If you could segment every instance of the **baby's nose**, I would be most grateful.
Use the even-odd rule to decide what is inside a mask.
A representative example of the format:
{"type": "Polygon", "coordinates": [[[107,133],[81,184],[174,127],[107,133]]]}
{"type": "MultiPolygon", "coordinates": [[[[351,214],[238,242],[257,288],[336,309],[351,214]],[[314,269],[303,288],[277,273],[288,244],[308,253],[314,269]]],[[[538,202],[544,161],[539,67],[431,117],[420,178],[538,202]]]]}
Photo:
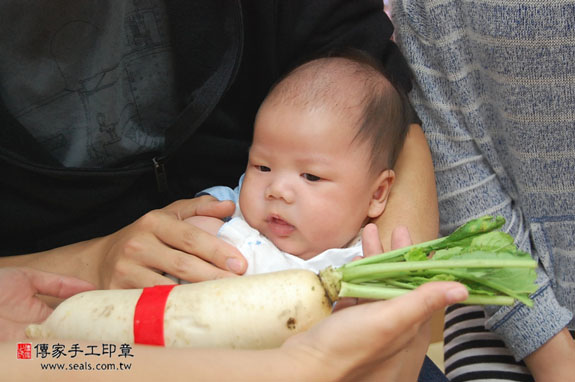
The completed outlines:
{"type": "Polygon", "coordinates": [[[284,179],[274,179],[274,181],[270,183],[266,189],[265,194],[265,198],[268,200],[282,200],[287,203],[292,203],[294,200],[294,192],[288,181],[284,179]]]}

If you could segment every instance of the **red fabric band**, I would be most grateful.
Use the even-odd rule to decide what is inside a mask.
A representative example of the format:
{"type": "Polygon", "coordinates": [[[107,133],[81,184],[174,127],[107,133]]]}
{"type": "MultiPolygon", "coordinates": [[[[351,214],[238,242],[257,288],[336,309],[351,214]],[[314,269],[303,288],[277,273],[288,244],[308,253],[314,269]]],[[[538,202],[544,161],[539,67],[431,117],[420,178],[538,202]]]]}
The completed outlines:
{"type": "Polygon", "coordinates": [[[172,289],[175,285],[160,285],[152,287],[144,288],[135,308],[134,319],[134,342],[138,344],[144,344],[164,346],[164,312],[167,299],[172,289]]]}

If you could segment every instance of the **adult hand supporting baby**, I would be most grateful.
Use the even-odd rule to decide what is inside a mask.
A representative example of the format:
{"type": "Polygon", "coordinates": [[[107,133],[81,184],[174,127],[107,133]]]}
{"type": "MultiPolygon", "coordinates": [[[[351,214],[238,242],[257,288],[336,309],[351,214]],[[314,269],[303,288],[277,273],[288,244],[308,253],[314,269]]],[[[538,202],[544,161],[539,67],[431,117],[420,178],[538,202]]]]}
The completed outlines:
{"type": "Polygon", "coordinates": [[[18,267],[20,268],[0,268],[0,341],[21,339],[25,338],[24,329],[28,324],[42,322],[52,311],[48,305],[38,298],[37,294],[62,298],[66,298],[78,293],[93,289],[95,287],[87,282],[79,279],[40,271],[29,268],[18,267]]]}
{"type": "Polygon", "coordinates": [[[89,281],[100,289],[117,288],[140,288],[153,285],[174,283],[162,274],[162,272],[193,282],[232,276],[244,273],[247,266],[245,259],[235,247],[184,221],[188,217],[200,215],[223,218],[232,214],[236,206],[230,201],[220,202],[208,195],[197,198],[177,201],[161,209],[151,211],[140,218],[133,223],[110,235],[49,250],[32,254],[0,258],[0,267],[15,266],[26,266],[46,271],[73,276],[89,281]]]}
{"type": "Polygon", "coordinates": [[[219,202],[209,195],[193,199],[177,201],[162,209],[151,211],[132,224],[104,239],[104,253],[100,265],[100,285],[106,288],[138,288],[152,285],[173,283],[154,270],[158,270],[191,282],[196,282],[242,274],[247,266],[245,259],[235,247],[192,225],[185,223],[184,219],[197,215],[221,218],[229,216],[233,213],[235,206],[231,201],[219,202]]]}

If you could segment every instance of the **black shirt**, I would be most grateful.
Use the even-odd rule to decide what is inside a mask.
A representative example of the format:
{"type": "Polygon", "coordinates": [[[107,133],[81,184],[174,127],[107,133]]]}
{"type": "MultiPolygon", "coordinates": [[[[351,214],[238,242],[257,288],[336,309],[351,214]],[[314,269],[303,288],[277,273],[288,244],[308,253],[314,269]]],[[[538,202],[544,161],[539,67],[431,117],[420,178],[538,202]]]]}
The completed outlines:
{"type": "MultiPolygon", "coordinates": [[[[395,44],[390,41],[393,28],[383,9],[382,0],[281,0],[277,1],[259,0],[165,0],[165,10],[168,22],[174,78],[174,119],[165,123],[162,144],[148,150],[127,155],[103,166],[72,167],[64,165],[33,136],[5,103],[0,100],[0,247],[1,255],[14,255],[44,250],[112,233],[149,211],[181,198],[189,198],[202,189],[216,185],[234,186],[245,167],[255,113],[271,85],[285,72],[306,58],[344,47],[363,49],[383,61],[392,79],[409,90],[409,71],[395,44]]],[[[41,17],[41,13],[28,13],[24,17],[41,17]]],[[[0,73],[0,89],[7,74],[0,73]]],[[[36,76],[35,68],[24,68],[36,76]]],[[[147,115],[157,112],[152,105],[147,115]]]]}

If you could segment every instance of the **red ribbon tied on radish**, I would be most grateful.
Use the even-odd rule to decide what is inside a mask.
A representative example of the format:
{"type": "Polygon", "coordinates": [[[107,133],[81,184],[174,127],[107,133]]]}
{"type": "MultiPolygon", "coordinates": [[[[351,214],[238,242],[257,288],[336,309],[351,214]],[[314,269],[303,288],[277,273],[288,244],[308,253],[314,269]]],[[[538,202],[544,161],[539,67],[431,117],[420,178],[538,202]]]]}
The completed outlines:
{"type": "Polygon", "coordinates": [[[164,312],[167,299],[171,291],[176,285],[159,285],[152,287],[144,288],[139,298],[135,308],[133,329],[134,333],[134,342],[137,344],[143,344],[165,346],[164,337],[164,312]]]}

